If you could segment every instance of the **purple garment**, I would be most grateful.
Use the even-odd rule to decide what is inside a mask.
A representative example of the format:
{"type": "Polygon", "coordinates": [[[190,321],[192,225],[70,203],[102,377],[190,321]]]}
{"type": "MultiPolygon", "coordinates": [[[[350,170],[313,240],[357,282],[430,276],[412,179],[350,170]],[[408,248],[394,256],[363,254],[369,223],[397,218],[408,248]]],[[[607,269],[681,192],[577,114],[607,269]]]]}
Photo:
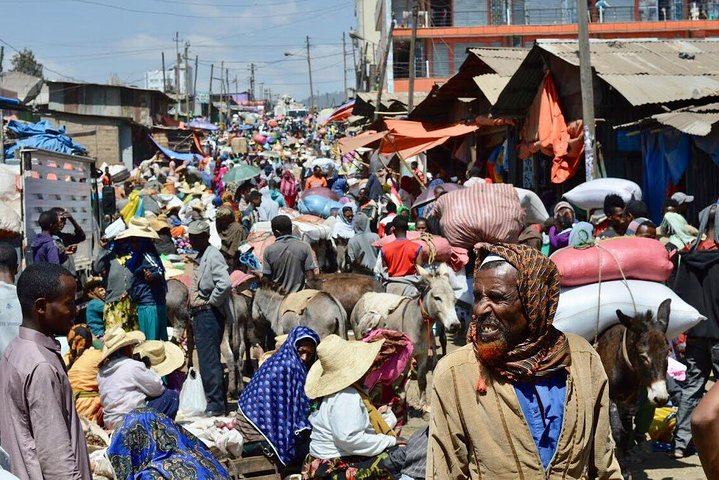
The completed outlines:
{"type": "Polygon", "coordinates": [[[86,442],[63,361],[60,355],[60,346],[54,339],[36,331],[20,326],[18,335],[6,349],[0,363],[0,419],[0,430],[2,434],[2,445],[10,457],[12,466],[12,473],[21,479],[66,479],[79,480],[92,478],[86,442]]]}
{"type": "Polygon", "coordinates": [[[568,246],[569,242],[569,238],[572,230],[571,228],[566,229],[558,233],[556,226],[551,226],[549,230],[550,250],[550,254],[557,250],[564,247],[568,246]]]}
{"type": "Polygon", "coordinates": [[[32,241],[31,246],[33,253],[33,262],[36,263],[47,262],[45,263],[61,264],[68,258],[63,254],[61,259],[60,252],[52,236],[45,233],[40,233],[32,241]]]}

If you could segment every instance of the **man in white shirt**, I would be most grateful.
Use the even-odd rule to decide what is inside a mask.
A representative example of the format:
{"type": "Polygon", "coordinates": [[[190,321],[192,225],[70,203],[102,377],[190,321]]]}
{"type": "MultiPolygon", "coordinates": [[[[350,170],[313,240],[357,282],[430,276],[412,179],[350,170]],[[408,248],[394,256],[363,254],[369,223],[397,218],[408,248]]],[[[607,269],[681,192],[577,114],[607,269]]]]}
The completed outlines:
{"type": "Polygon", "coordinates": [[[0,243],[0,359],[6,347],[18,334],[20,325],[22,322],[22,313],[20,304],[17,296],[15,284],[15,278],[18,268],[18,258],[17,253],[14,247],[7,243],[0,243]]]}
{"type": "Polygon", "coordinates": [[[142,332],[137,331],[126,333],[119,326],[106,333],[102,360],[98,374],[98,382],[99,392],[104,411],[105,428],[114,429],[121,425],[125,415],[138,408],[150,407],[163,413],[172,419],[176,416],[179,405],[179,400],[177,392],[165,388],[160,377],[142,362],[133,359],[133,348],[143,342],[145,338],[142,332]]]}

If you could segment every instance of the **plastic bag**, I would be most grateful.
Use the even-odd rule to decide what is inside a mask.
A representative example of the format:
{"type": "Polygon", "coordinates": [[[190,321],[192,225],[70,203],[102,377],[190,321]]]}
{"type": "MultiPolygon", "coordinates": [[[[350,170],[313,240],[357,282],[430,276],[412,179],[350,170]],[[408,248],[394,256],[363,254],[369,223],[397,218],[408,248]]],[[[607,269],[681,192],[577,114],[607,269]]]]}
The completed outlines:
{"type": "Polygon", "coordinates": [[[178,411],[187,417],[202,415],[206,412],[207,402],[200,373],[196,369],[192,368],[188,370],[188,374],[180,393],[179,400],[179,406],[178,411]]]}
{"type": "Polygon", "coordinates": [[[607,195],[612,194],[619,194],[626,203],[633,197],[637,200],[642,200],[642,192],[639,186],[635,183],[628,180],[617,178],[602,178],[583,183],[564,194],[564,198],[574,205],[585,210],[599,209],[603,208],[604,200],[607,195]]]}

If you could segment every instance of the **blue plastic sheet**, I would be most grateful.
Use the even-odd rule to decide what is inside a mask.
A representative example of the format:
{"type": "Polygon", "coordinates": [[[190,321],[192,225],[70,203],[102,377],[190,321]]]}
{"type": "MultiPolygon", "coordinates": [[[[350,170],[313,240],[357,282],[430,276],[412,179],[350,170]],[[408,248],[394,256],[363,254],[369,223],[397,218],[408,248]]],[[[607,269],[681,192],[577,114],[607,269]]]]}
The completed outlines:
{"type": "Polygon", "coordinates": [[[300,213],[316,215],[325,218],[329,217],[332,209],[341,209],[344,205],[340,203],[319,195],[310,195],[300,200],[298,206],[300,213]]]}
{"type": "Polygon", "coordinates": [[[218,130],[219,128],[210,122],[206,120],[202,119],[194,119],[188,123],[188,127],[191,128],[212,131],[218,130]]]}
{"type": "Polygon", "coordinates": [[[21,148],[34,148],[47,150],[67,154],[78,154],[86,152],[86,147],[73,141],[70,137],[66,135],[64,127],[54,127],[48,120],[43,120],[35,124],[27,124],[14,120],[8,122],[8,130],[20,138],[16,143],[5,150],[5,158],[13,158],[15,151],[21,148]]]}
{"type": "Polygon", "coordinates": [[[158,144],[156,140],[151,135],[147,135],[150,139],[161,152],[167,157],[173,160],[178,160],[183,161],[192,162],[201,158],[199,155],[191,153],[182,153],[173,151],[158,144]]]}
{"type": "Polygon", "coordinates": [[[655,133],[651,133],[646,130],[642,132],[642,147],[644,167],[643,184],[643,199],[647,204],[653,221],[658,224],[662,218],[662,208],[670,182],[674,184],[678,184],[687,168],[691,157],[691,141],[689,135],[672,129],[655,133]]]}
{"type": "Polygon", "coordinates": [[[8,97],[0,96],[0,108],[7,109],[12,109],[17,108],[22,106],[22,103],[17,99],[8,97]]]}

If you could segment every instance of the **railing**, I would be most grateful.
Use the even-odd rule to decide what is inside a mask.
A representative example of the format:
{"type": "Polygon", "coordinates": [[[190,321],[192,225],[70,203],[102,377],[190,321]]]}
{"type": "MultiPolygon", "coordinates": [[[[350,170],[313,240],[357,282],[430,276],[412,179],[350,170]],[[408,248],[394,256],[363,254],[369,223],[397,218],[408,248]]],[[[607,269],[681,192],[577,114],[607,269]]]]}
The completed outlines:
{"type": "MultiPolygon", "coordinates": [[[[572,6],[561,8],[529,9],[517,8],[511,11],[500,8],[450,11],[436,10],[426,12],[419,23],[419,27],[425,27],[427,21],[430,28],[469,26],[526,25],[548,25],[576,23],[576,8],[572,6]]],[[[719,3],[671,3],[666,7],[659,8],[654,0],[639,3],[639,9],[632,6],[612,6],[596,7],[590,9],[590,21],[594,23],[610,23],[656,21],[670,21],[712,19],[719,19],[719,3]]],[[[395,19],[397,28],[411,28],[411,19],[403,15],[401,19],[395,19]]]]}

